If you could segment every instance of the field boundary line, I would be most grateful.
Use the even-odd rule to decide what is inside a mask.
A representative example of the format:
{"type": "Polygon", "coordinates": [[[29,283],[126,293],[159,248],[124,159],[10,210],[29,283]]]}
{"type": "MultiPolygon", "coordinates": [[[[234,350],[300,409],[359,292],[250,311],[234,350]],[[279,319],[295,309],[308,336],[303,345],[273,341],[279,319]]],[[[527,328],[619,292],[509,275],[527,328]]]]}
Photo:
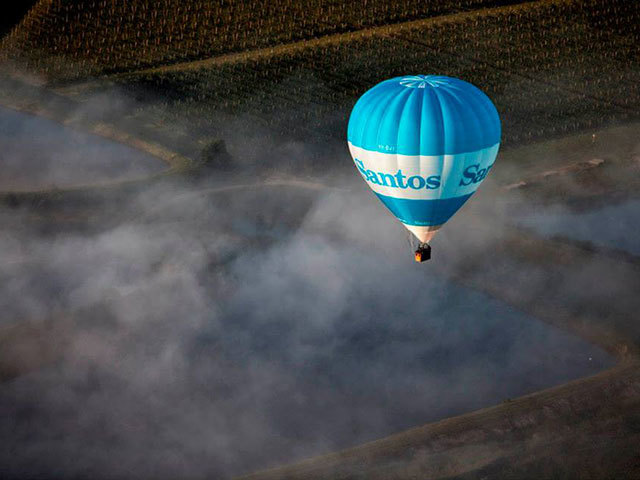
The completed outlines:
{"type": "MultiPolygon", "coordinates": [[[[367,473],[374,473],[375,478],[382,478],[375,475],[376,465],[372,460],[397,458],[400,453],[430,446],[434,454],[444,450],[432,447],[440,438],[470,431],[484,429],[489,431],[501,422],[513,422],[517,414],[524,411],[540,412],[552,401],[574,398],[597,391],[606,391],[608,383],[637,383],[640,376],[640,361],[636,358],[629,358],[618,363],[612,367],[592,375],[547,388],[494,405],[428,423],[358,445],[285,464],[278,465],[235,477],[232,480],[275,480],[285,478],[344,478],[356,468],[367,469],[367,473]]],[[[516,427],[516,431],[525,430],[530,424],[516,427]]],[[[422,478],[444,478],[440,476],[423,475],[422,478]]],[[[598,408],[592,404],[588,409],[598,408]]],[[[571,416],[565,413],[563,418],[571,416]]],[[[505,448],[507,454],[510,449],[505,448]]]]}
{"type": "Polygon", "coordinates": [[[95,122],[88,124],[82,124],[71,118],[58,115],[56,111],[32,107],[33,103],[25,102],[8,101],[4,98],[0,98],[0,107],[9,110],[22,114],[45,119],[56,123],[65,128],[91,135],[122,145],[146,154],[163,163],[167,167],[155,173],[118,180],[109,180],[52,188],[42,188],[30,190],[14,190],[0,191],[0,200],[9,197],[20,197],[33,195],[74,193],[92,190],[107,189],[139,184],[143,182],[161,179],[173,174],[189,171],[195,167],[196,162],[156,142],[146,140],[118,129],[115,125],[104,122],[95,122]]]}

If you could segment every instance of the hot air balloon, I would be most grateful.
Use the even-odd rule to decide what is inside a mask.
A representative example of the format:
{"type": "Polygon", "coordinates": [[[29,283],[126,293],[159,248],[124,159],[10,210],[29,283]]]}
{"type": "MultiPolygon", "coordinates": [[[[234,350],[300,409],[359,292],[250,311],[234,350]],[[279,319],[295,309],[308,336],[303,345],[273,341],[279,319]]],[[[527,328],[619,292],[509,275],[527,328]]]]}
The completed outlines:
{"type": "Polygon", "coordinates": [[[417,262],[430,258],[430,241],[436,233],[462,206],[473,194],[492,168],[499,148],[501,133],[500,119],[495,106],[483,92],[471,84],[453,77],[430,75],[414,75],[394,78],[381,82],[363,94],[355,105],[349,119],[347,136],[350,153],[359,172],[376,195],[391,212],[420,242],[414,256],[417,262]]]}

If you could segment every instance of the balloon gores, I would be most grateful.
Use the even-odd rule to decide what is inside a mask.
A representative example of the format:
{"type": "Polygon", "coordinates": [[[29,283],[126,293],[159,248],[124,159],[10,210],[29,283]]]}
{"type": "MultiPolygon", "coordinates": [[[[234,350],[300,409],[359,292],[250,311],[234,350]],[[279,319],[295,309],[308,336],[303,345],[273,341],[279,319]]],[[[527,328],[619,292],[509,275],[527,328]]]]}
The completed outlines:
{"type": "Polygon", "coordinates": [[[347,137],[349,149],[357,169],[374,193],[390,211],[420,242],[414,259],[420,263],[430,258],[431,250],[429,243],[440,228],[467,202],[492,169],[500,146],[501,126],[498,112],[489,97],[472,84],[452,77],[432,75],[412,75],[389,79],[378,84],[363,94],[356,103],[349,118],[347,137]]]}

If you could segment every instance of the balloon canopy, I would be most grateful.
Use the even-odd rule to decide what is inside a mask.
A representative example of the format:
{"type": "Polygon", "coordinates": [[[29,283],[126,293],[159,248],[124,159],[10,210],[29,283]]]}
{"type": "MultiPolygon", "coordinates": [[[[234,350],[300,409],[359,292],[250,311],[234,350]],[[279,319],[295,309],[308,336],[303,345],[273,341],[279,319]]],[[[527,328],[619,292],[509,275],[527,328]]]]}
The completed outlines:
{"type": "Polygon", "coordinates": [[[470,198],[491,169],[499,149],[501,130],[499,115],[491,100],[478,88],[467,82],[446,76],[416,75],[395,78],[381,82],[362,95],[353,108],[348,125],[348,145],[358,171],[385,206],[422,242],[428,242],[439,228],[470,198]]]}

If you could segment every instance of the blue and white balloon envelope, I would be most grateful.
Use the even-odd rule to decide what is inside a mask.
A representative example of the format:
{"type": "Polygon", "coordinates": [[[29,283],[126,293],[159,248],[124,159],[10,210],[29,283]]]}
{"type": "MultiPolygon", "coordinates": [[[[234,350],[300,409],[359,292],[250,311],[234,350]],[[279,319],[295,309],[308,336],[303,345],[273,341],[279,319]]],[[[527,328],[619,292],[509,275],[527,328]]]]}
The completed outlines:
{"type": "Polygon", "coordinates": [[[389,79],[378,84],[363,94],[353,108],[348,125],[348,145],[357,168],[372,190],[397,219],[422,242],[429,242],[437,230],[455,214],[477,189],[492,167],[500,145],[501,127],[498,113],[490,99],[478,88],[467,82],[447,76],[417,75],[389,79]]]}

